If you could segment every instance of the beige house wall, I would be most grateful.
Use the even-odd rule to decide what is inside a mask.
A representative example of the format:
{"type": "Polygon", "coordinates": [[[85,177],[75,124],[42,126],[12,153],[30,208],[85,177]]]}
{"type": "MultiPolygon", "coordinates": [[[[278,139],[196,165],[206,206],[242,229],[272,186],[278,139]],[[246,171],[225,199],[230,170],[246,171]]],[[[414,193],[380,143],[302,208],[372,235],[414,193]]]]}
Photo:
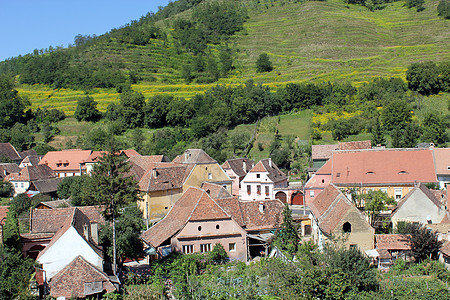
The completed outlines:
{"type": "Polygon", "coordinates": [[[196,221],[189,221],[183,229],[171,239],[171,244],[174,251],[183,252],[183,245],[193,245],[193,252],[201,252],[201,244],[211,244],[211,251],[216,243],[221,243],[231,260],[247,261],[247,244],[246,233],[236,222],[231,219],[226,219],[224,220],[196,221]],[[234,244],[234,250],[230,251],[230,244],[234,244]]]}
{"type": "Polygon", "coordinates": [[[196,187],[200,188],[203,182],[209,182],[214,183],[225,186],[227,191],[231,194],[232,192],[232,181],[219,164],[215,163],[213,164],[199,164],[195,165],[189,176],[184,184],[183,189],[185,191],[190,187],[196,187]]]}
{"type": "Polygon", "coordinates": [[[180,189],[166,190],[162,191],[158,191],[147,193],[142,194],[141,196],[143,200],[138,202],[138,206],[142,212],[144,218],[148,218],[150,220],[155,219],[159,219],[165,216],[168,212],[174,203],[181,197],[183,192],[181,188],[180,189]]]}
{"type": "Polygon", "coordinates": [[[366,193],[370,190],[376,191],[379,190],[385,191],[388,195],[388,196],[393,198],[397,200],[398,202],[398,196],[396,199],[396,190],[400,191],[401,189],[401,198],[402,198],[415,186],[412,184],[406,184],[402,186],[366,186],[364,187],[359,189],[360,194],[361,193],[366,193]]]}

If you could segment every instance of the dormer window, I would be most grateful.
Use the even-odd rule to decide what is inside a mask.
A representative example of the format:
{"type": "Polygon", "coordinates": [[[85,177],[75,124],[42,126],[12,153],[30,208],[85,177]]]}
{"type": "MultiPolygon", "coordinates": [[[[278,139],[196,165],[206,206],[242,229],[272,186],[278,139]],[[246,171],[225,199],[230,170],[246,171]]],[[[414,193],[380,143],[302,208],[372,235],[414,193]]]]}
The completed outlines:
{"type": "Polygon", "coordinates": [[[372,171],[368,171],[367,173],[366,171],[366,175],[373,175],[376,173],[372,171]]]}
{"type": "Polygon", "coordinates": [[[259,178],[260,178],[260,174],[256,174],[256,177],[259,178]]]}
{"type": "Polygon", "coordinates": [[[398,174],[407,174],[409,173],[405,171],[402,171],[398,172],[398,174]]]}
{"type": "Polygon", "coordinates": [[[338,172],[336,175],[336,177],[340,177],[341,175],[342,174],[338,172]]]}

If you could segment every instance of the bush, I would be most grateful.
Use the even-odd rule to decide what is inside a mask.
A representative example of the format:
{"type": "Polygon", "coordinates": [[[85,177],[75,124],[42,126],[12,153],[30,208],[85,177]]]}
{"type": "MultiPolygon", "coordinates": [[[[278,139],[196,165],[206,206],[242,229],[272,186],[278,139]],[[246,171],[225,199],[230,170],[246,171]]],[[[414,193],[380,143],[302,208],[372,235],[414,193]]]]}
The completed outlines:
{"type": "Polygon", "coordinates": [[[438,5],[437,8],[438,15],[446,19],[450,19],[450,0],[441,0],[438,5]]]}
{"type": "Polygon", "coordinates": [[[261,53],[263,54],[260,54],[256,62],[256,71],[259,73],[267,72],[271,72],[273,70],[273,66],[271,61],[266,53],[261,53]]]}

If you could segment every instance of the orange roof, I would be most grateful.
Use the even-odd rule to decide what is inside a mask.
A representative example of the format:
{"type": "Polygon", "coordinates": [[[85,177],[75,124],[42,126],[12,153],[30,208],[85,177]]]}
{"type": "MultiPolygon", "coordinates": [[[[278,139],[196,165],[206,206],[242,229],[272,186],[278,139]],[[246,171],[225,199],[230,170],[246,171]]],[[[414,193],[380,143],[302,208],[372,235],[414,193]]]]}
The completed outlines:
{"type": "MultiPolygon", "coordinates": [[[[92,150],[87,150],[71,149],[73,150],[50,151],[43,157],[39,163],[39,165],[48,165],[52,169],[56,171],[80,171],[80,164],[84,164],[87,160],[91,154],[92,150]]],[[[82,170],[86,167],[81,166],[82,170]]]]}
{"type": "Polygon", "coordinates": [[[4,225],[8,211],[9,211],[9,206],[0,206],[0,224],[3,224],[4,225]]]}
{"type": "Polygon", "coordinates": [[[411,246],[409,240],[409,235],[403,234],[376,234],[375,237],[376,245],[376,249],[398,250],[410,250],[411,246]]]}
{"type": "Polygon", "coordinates": [[[339,151],[333,154],[331,160],[332,182],[337,185],[384,184],[408,183],[421,182],[427,183],[437,181],[433,160],[432,151],[428,149],[386,149],[382,150],[339,151]]]}
{"type": "Polygon", "coordinates": [[[434,148],[433,153],[434,151],[434,155],[436,167],[436,174],[441,175],[450,175],[450,148],[434,148]]]}

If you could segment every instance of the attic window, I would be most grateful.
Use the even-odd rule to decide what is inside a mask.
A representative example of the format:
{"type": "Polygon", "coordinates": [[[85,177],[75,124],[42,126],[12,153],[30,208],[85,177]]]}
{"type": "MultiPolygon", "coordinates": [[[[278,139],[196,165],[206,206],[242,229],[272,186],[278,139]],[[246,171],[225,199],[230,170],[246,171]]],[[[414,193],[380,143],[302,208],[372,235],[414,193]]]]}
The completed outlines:
{"type": "Polygon", "coordinates": [[[373,175],[376,173],[372,171],[369,171],[365,173],[368,175],[373,175]]]}
{"type": "Polygon", "coordinates": [[[198,226],[198,231],[201,231],[202,229],[202,227],[200,226],[198,226]]]}
{"type": "Polygon", "coordinates": [[[341,173],[338,173],[337,172],[336,177],[340,177],[341,173]]]}
{"type": "Polygon", "coordinates": [[[398,174],[407,174],[409,173],[405,171],[402,171],[398,172],[398,174]]]}
{"type": "Polygon", "coordinates": [[[349,222],[345,222],[343,225],[343,232],[346,233],[351,233],[351,224],[349,222]]]}

